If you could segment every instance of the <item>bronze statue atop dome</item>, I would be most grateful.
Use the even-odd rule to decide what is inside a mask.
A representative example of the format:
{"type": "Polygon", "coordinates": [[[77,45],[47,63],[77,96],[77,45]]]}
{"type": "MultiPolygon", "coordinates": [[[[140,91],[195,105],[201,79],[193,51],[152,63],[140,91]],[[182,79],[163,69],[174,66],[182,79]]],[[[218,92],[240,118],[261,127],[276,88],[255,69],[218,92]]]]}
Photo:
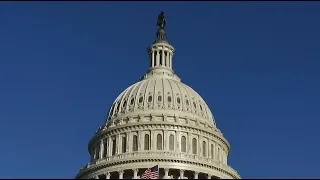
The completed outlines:
{"type": "Polygon", "coordinates": [[[164,14],[164,13],[162,10],[158,17],[157,21],[157,25],[159,29],[164,29],[164,28],[166,24],[166,20],[164,14]]]}

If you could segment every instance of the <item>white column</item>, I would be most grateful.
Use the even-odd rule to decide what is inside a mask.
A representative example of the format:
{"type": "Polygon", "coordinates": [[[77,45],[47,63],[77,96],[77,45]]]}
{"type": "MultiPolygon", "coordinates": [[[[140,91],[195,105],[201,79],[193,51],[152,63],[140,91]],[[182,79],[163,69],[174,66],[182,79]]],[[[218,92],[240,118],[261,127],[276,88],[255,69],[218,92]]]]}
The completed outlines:
{"type": "Polygon", "coordinates": [[[100,159],[101,159],[105,158],[103,157],[104,153],[104,139],[101,139],[100,146],[100,159]]]}
{"type": "Polygon", "coordinates": [[[111,137],[108,137],[108,156],[112,156],[112,145],[113,147],[112,138],[111,137]]]}
{"type": "Polygon", "coordinates": [[[180,146],[181,142],[180,143],[181,136],[179,131],[175,131],[177,132],[174,134],[176,134],[176,138],[174,139],[176,139],[175,144],[175,151],[177,152],[181,152],[180,146]]]}
{"type": "Polygon", "coordinates": [[[105,174],[106,178],[106,179],[110,179],[110,172],[108,172],[105,174]]]}
{"type": "Polygon", "coordinates": [[[169,151],[169,139],[170,133],[169,135],[165,129],[164,132],[164,141],[163,145],[164,143],[164,148],[162,149],[169,151]]]}
{"type": "Polygon", "coordinates": [[[132,139],[133,137],[131,132],[130,131],[127,135],[127,139],[128,145],[127,143],[128,148],[128,152],[132,152],[132,143],[133,143],[132,139]]]}
{"type": "Polygon", "coordinates": [[[145,142],[143,141],[142,140],[142,131],[140,131],[142,130],[138,131],[138,151],[141,151],[142,149],[142,145],[141,147],[142,144],[141,143],[145,142]]]}
{"type": "Polygon", "coordinates": [[[171,53],[169,51],[167,55],[168,60],[167,67],[170,68],[171,67],[170,64],[171,53]]]}
{"type": "Polygon", "coordinates": [[[161,62],[162,60],[162,65],[160,66],[165,66],[165,61],[164,50],[162,50],[162,58],[161,62]]]}
{"type": "Polygon", "coordinates": [[[154,55],[154,50],[151,51],[151,57],[152,55],[151,60],[152,58],[151,63],[152,63],[151,67],[154,67],[154,60],[155,62],[154,55]]]}
{"type": "Polygon", "coordinates": [[[198,142],[197,149],[197,155],[201,156],[200,147],[201,149],[201,141],[199,136],[198,135],[198,139],[197,144],[198,142]]]}
{"type": "Polygon", "coordinates": [[[121,146],[122,148],[121,143],[121,137],[119,133],[117,136],[116,134],[116,147],[117,145],[116,150],[116,155],[121,153],[121,146]]]}
{"type": "Polygon", "coordinates": [[[211,175],[209,173],[207,176],[207,179],[211,179],[211,175]]]}
{"type": "Polygon", "coordinates": [[[138,179],[138,173],[139,169],[135,168],[137,169],[133,169],[134,175],[133,179],[138,179]]]}
{"type": "Polygon", "coordinates": [[[159,65],[160,54],[158,50],[155,52],[157,52],[156,57],[156,66],[160,66],[159,65]]]}
{"type": "Polygon", "coordinates": [[[105,156],[108,157],[109,149],[109,141],[108,137],[104,140],[105,144],[104,143],[105,148],[104,146],[105,152],[105,156]]]}
{"type": "Polygon", "coordinates": [[[227,162],[228,156],[226,151],[225,156],[225,163],[227,166],[228,163],[227,162]]]}
{"type": "Polygon", "coordinates": [[[222,150],[221,153],[221,162],[224,163],[224,150],[222,150]]]}
{"type": "Polygon", "coordinates": [[[195,171],[194,172],[194,179],[198,179],[198,176],[199,172],[195,171]]]}
{"type": "Polygon", "coordinates": [[[171,52],[170,54],[170,58],[169,65],[170,63],[170,68],[172,68],[172,58],[173,54],[171,52]]]}
{"type": "Polygon", "coordinates": [[[97,159],[98,154],[97,153],[97,145],[95,145],[94,148],[94,159],[97,159]]]}
{"type": "Polygon", "coordinates": [[[184,179],[184,170],[180,169],[180,179],[184,179]]]}
{"type": "Polygon", "coordinates": [[[166,60],[166,67],[169,67],[169,53],[170,55],[169,51],[167,51],[166,60]]]}
{"type": "Polygon", "coordinates": [[[209,139],[205,138],[207,139],[206,144],[207,153],[206,151],[206,157],[209,158],[210,154],[210,143],[209,139]]]}
{"type": "Polygon", "coordinates": [[[208,142],[208,148],[207,157],[210,158],[211,158],[211,143],[209,139],[208,138],[207,144],[208,142]]]}
{"type": "Polygon", "coordinates": [[[221,163],[224,163],[224,153],[222,148],[221,151],[221,163]]]}
{"type": "Polygon", "coordinates": [[[129,152],[130,150],[130,134],[128,133],[126,133],[126,152],[129,152]]]}
{"type": "Polygon", "coordinates": [[[191,149],[192,143],[192,139],[191,134],[192,133],[188,132],[187,145],[187,153],[191,154],[192,152],[192,147],[191,149]]]}
{"type": "Polygon", "coordinates": [[[150,146],[151,144],[150,150],[155,150],[156,149],[155,146],[156,148],[156,143],[155,132],[153,131],[151,131],[150,136],[150,141],[151,139],[150,146]]]}
{"type": "Polygon", "coordinates": [[[97,175],[93,178],[95,179],[99,179],[99,176],[97,175]]]}
{"type": "Polygon", "coordinates": [[[168,173],[169,175],[169,168],[165,168],[164,171],[165,172],[164,179],[168,179],[169,177],[168,173]]]}
{"type": "Polygon", "coordinates": [[[124,171],[122,170],[120,170],[118,171],[119,175],[119,179],[123,179],[123,175],[124,171]]]}

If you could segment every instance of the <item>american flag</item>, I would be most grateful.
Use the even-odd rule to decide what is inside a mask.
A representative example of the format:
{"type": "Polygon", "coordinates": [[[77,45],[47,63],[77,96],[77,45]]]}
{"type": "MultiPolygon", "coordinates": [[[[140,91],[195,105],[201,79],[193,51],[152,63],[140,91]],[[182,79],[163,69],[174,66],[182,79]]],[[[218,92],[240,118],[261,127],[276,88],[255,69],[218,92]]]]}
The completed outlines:
{"type": "Polygon", "coordinates": [[[159,170],[158,165],[155,166],[150,169],[149,167],[142,175],[142,179],[158,179],[159,174],[159,170]]]}

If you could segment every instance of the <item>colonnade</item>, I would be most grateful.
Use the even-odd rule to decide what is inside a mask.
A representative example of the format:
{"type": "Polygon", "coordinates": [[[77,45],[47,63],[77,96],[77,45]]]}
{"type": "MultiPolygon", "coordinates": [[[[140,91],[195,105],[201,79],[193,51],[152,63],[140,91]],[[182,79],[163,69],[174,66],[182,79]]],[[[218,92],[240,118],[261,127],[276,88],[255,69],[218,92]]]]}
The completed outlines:
{"type": "Polygon", "coordinates": [[[150,55],[151,67],[163,67],[172,68],[172,53],[170,51],[166,50],[152,50],[154,51],[150,51],[150,55]]]}
{"type": "MultiPolygon", "coordinates": [[[[163,168],[159,168],[159,179],[221,179],[217,177],[210,174],[207,174],[196,171],[193,171],[181,169],[163,168]],[[186,177],[186,173],[187,171],[187,175],[186,177]]],[[[146,169],[141,169],[135,168],[131,170],[133,173],[133,177],[131,172],[128,176],[125,172],[129,172],[130,170],[130,169],[122,170],[107,172],[103,174],[92,177],[92,179],[141,179],[142,174],[145,170],[146,169]]]]}
{"type": "Polygon", "coordinates": [[[156,132],[142,131],[141,130],[137,132],[129,132],[107,137],[96,144],[91,152],[92,161],[96,159],[102,159],[105,157],[110,157],[115,155],[133,152],[143,152],[151,150],[163,150],[169,152],[177,152],[197,155],[201,157],[206,158],[214,159],[227,165],[227,153],[223,148],[213,141],[207,138],[192,135],[192,133],[188,132],[187,133],[167,131],[156,132]],[[157,139],[160,134],[161,138],[157,139]],[[144,137],[148,134],[148,138],[144,137]],[[148,147],[144,147],[147,143],[148,147]],[[174,138],[170,138],[171,135],[174,138]]]}

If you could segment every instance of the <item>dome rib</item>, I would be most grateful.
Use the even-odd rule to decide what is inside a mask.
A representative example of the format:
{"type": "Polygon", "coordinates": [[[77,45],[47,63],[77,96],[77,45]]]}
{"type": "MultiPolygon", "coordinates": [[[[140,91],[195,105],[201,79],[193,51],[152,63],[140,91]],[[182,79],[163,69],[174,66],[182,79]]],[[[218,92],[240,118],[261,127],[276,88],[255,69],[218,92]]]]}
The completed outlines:
{"type": "Polygon", "coordinates": [[[151,113],[155,115],[162,115],[167,113],[185,116],[185,117],[190,116],[190,118],[195,118],[199,119],[215,126],[215,123],[211,112],[206,103],[198,93],[197,93],[190,87],[181,82],[171,79],[157,77],[142,80],[132,85],[122,92],[117,98],[113,104],[115,106],[110,111],[114,111],[109,113],[109,119],[112,119],[120,115],[125,117],[127,112],[134,113],[144,111],[148,114],[151,113]],[[162,95],[161,102],[158,102],[158,96],[162,95]],[[134,105],[131,105],[132,98],[134,98],[134,105]],[[143,98],[142,102],[140,104],[138,99],[143,98]],[[123,107],[123,103],[127,103],[125,107],[123,107]],[[197,105],[194,108],[194,102],[197,105]],[[171,100],[167,97],[171,96],[171,100]],[[180,114],[184,112],[187,114],[180,114]],[[127,111],[128,107],[130,109],[127,111]],[[151,100],[150,95],[152,98],[151,100]]]}
{"type": "Polygon", "coordinates": [[[170,87],[171,93],[171,101],[172,105],[171,109],[175,109],[173,110],[177,109],[175,107],[175,99],[174,92],[172,86],[172,85],[169,79],[167,79],[168,83],[170,87]]]}
{"type": "Polygon", "coordinates": [[[184,109],[184,104],[185,106],[184,101],[183,98],[184,100],[183,95],[183,94],[181,90],[182,89],[180,83],[177,83],[175,80],[175,83],[179,90],[179,94],[181,107],[182,112],[184,109]]]}

